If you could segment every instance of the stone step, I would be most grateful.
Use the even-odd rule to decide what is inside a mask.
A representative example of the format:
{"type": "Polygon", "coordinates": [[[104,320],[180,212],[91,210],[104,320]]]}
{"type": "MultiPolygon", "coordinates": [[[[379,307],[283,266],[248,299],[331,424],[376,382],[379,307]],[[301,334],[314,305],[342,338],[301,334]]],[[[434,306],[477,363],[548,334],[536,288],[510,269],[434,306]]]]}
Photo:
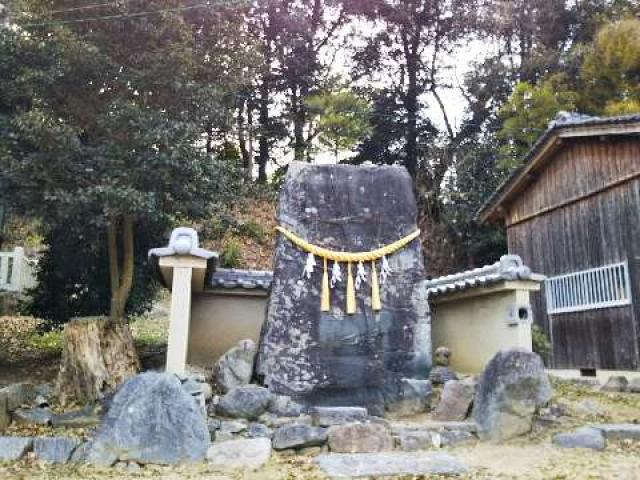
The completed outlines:
{"type": "Polygon", "coordinates": [[[477,424],[472,421],[428,421],[420,423],[389,422],[393,434],[396,435],[409,431],[457,431],[473,433],[477,433],[477,424]]]}
{"type": "Polygon", "coordinates": [[[607,440],[624,440],[629,439],[636,440],[640,440],[640,424],[599,424],[591,425],[591,427],[600,430],[607,440]]]}
{"type": "Polygon", "coordinates": [[[468,468],[454,457],[444,453],[412,453],[391,452],[387,453],[339,454],[327,454],[318,456],[315,461],[323,471],[331,478],[351,478],[384,476],[407,475],[460,475],[468,472],[468,468]]]}

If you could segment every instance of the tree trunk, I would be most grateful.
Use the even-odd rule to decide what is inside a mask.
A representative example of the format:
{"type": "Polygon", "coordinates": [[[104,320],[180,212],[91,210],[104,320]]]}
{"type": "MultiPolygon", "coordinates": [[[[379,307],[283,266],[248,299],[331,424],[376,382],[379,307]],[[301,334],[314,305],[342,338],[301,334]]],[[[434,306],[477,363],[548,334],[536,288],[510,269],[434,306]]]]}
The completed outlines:
{"type": "Polygon", "coordinates": [[[64,343],[61,364],[55,387],[56,394],[62,403],[74,402],[93,402],[102,398],[140,370],[140,364],[128,325],[120,322],[114,322],[104,317],[75,318],[65,326],[64,333],[64,343]]]}
{"type": "Polygon", "coordinates": [[[133,284],[134,266],[134,221],[132,215],[127,214],[120,216],[111,216],[107,227],[108,233],[108,249],[110,270],[111,298],[110,319],[115,322],[122,321],[124,318],[126,304],[133,284]],[[122,228],[122,235],[123,239],[122,244],[123,249],[122,262],[122,270],[120,267],[118,232],[120,225],[122,228]]]}
{"type": "Polygon", "coordinates": [[[258,157],[258,177],[257,179],[259,183],[267,183],[266,167],[269,159],[269,102],[269,86],[266,75],[263,75],[262,84],[260,88],[259,113],[260,133],[258,157]]]}
{"type": "Polygon", "coordinates": [[[415,179],[417,171],[417,123],[418,101],[417,71],[418,65],[417,59],[412,53],[407,59],[407,65],[408,87],[404,102],[407,113],[407,136],[405,165],[410,175],[415,179]]]}
{"type": "Polygon", "coordinates": [[[251,181],[252,167],[252,160],[250,152],[247,146],[247,138],[245,134],[244,114],[246,105],[246,100],[243,99],[239,101],[238,107],[237,118],[238,140],[242,161],[243,168],[245,172],[245,178],[249,181],[251,181]]]}

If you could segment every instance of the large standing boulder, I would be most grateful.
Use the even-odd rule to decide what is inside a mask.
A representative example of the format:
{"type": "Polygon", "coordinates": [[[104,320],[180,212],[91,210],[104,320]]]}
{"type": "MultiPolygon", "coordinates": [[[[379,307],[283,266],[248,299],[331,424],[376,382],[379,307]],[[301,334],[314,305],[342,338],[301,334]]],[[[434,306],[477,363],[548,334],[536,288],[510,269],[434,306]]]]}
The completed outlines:
{"type": "MultiPolygon", "coordinates": [[[[317,259],[317,266],[309,279],[300,277],[308,254],[280,235],[276,246],[273,283],[257,359],[257,373],[273,392],[290,396],[308,405],[363,406],[373,415],[383,415],[385,399],[394,400],[385,394],[388,384],[397,385],[402,377],[422,378],[429,371],[431,361],[430,328],[426,290],[423,285],[425,275],[420,240],[415,240],[387,258],[392,274],[381,287],[382,311],[374,312],[371,307],[371,263],[364,265],[368,281],[356,292],[357,312],[351,316],[345,312],[346,264],[340,264],[343,280],[330,291],[331,308],[329,312],[321,312],[322,259],[317,259]]],[[[417,230],[417,211],[411,178],[404,168],[391,166],[312,165],[295,162],[290,165],[280,196],[278,221],[280,225],[308,242],[328,249],[358,252],[367,251],[392,243],[417,230]]]]}
{"type": "Polygon", "coordinates": [[[205,419],[199,406],[191,395],[186,392],[175,375],[147,372],[136,376],[126,382],[116,394],[100,428],[86,449],[85,460],[89,463],[100,465],[113,465],[119,460],[133,461],[142,464],[163,464],[168,465],[200,461],[204,459],[210,442],[210,436],[205,419]]]}
{"type": "Polygon", "coordinates": [[[533,417],[539,408],[550,401],[552,393],[551,386],[541,358],[537,354],[521,349],[509,349],[498,352],[488,364],[480,378],[474,401],[473,418],[478,425],[478,434],[481,439],[496,442],[500,442],[530,432],[532,427],[533,417]]]}
{"type": "Polygon", "coordinates": [[[235,387],[249,384],[253,375],[254,364],[257,351],[257,345],[251,339],[246,339],[241,341],[225,353],[216,363],[214,367],[213,377],[216,384],[224,394],[235,387]]]}

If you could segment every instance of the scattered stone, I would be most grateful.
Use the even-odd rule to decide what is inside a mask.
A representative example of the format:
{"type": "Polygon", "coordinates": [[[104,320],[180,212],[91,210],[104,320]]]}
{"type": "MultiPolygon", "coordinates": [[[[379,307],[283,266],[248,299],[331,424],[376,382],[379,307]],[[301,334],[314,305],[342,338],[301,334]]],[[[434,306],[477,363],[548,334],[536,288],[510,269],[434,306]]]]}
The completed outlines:
{"type": "Polygon", "coordinates": [[[629,383],[627,387],[627,391],[633,393],[640,393],[640,377],[634,377],[629,383]]]}
{"type": "Polygon", "coordinates": [[[477,424],[472,421],[457,422],[453,421],[449,422],[443,421],[425,421],[427,422],[422,422],[418,425],[414,424],[407,424],[399,422],[391,422],[390,427],[394,435],[399,435],[405,432],[410,431],[462,431],[470,433],[476,433],[478,428],[477,424]]]}
{"type": "Polygon", "coordinates": [[[269,408],[269,413],[273,413],[275,415],[285,417],[295,417],[301,415],[303,412],[303,406],[291,399],[291,397],[284,395],[273,395],[269,408]]]}
{"type": "Polygon", "coordinates": [[[589,427],[582,427],[573,432],[556,434],[553,438],[553,443],[557,446],[563,448],[584,448],[598,450],[603,450],[605,447],[605,439],[601,431],[595,428],[589,427]]]}
{"type": "Polygon", "coordinates": [[[265,425],[260,423],[251,423],[247,430],[247,436],[250,438],[273,438],[273,430],[265,425]]]}
{"type": "Polygon", "coordinates": [[[521,349],[511,349],[498,352],[487,365],[479,381],[474,400],[473,417],[478,425],[478,433],[481,439],[496,442],[500,442],[530,432],[532,428],[534,414],[551,399],[552,389],[542,361],[537,354],[521,349]]]}
{"type": "Polygon", "coordinates": [[[329,428],[328,437],[328,441],[329,447],[332,452],[343,453],[369,453],[385,451],[393,449],[393,439],[389,429],[384,425],[380,424],[348,423],[350,424],[336,425],[329,428]]]}
{"type": "Polygon", "coordinates": [[[53,396],[54,388],[52,384],[50,383],[42,383],[40,384],[39,384],[34,387],[36,396],[40,396],[45,398],[48,400],[53,396]]]}
{"type": "Polygon", "coordinates": [[[0,390],[0,397],[6,397],[7,406],[7,410],[11,412],[24,405],[31,405],[35,399],[36,395],[36,391],[34,387],[31,383],[24,382],[10,385],[1,389],[0,390]]]}
{"type": "Polygon", "coordinates": [[[9,425],[11,421],[11,415],[7,407],[7,396],[0,396],[0,433],[3,433],[9,425]]]}
{"type": "Polygon", "coordinates": [[[574,408],[579,413],[592,416],[600,416],[604,415],[605,411],[602,405],[598,401],[590,399],[586,399],[576,404],[574,408]]]}
{"type": "Polygon", "coordinates": [[[607,440],[640,440],[640,424],[597,424],[590,426],[601,431],[604,436],[607,440]]]}
{"type": "Polygon", "coordinates": [[[114,397],[112,404],[98,432],[87,449],[86,459],[87,463],[110,466],[120,460],[134,461],[141,464],[163,464],[167,465],[201,461],[205,456],[210,443],[210,437],[206,422],[198,406],[191,396],[186,393],[179,381],[174,375],[152,372],[147,372],[136,376],[125,382],[114,397]]]}
{"type": "Polygon", "coordinates": [[[218,429],[221,432],[235,434],[240,433],[246,430],[248,425],[247,421],[239,420],[226,420],[220,422],[218,429]]]}
{"type": "Polygon", "coordinates": [[[282,450],[294,448],[295,449],[314,446],[320,446],[327,442],[328,434],[328,429],[321,427],[315,427],[304,424],[293,424],[283,426],[276,430],[273,439],[273,448],[277,450],[282,450]]]}
{"type": "Polygon", "coordinates": [[[606,392],[626,392],[629,382],[625,376],[610,376],[608,380],[605,385],[601,387],[601,391],[606,392]]]}
{"type": "Polygon", "coordinates": [[[228,351],[219,359],[214,367],[213,377],[216,384],[224,394],[236,387],[249,384],[253,375],[254,362],[257,351],[257,345],[251,340],[247,339],[241,341],[235,346],[228,351]]]}
{"type": "Polygon", "coordinates": [[[70,459],[74,450],[82,443],[78,439],[62,437],[39,437],[34,440],[33,448],[35,457],[40,460],[52,463],[61,464],[67,463],[70,459]]]}
{"type": "Polygon", "coordinates": [[[416,451],[434,448],[449,447],[469,442],[474,440],[475,436],[471,433],[467,431],[455,430],[429,431],[419,430],[411,430],[407,429],[398,435],[398,444],[401,450],[406,451],[416,451]]]}
{"type": "Polygon", "coordinates": [[[429,378],[433,385],[442,385],[449,381],[458,379],[457,375],[454,370],[449,367],[435,366],[437,367],[433,367],[430,373],[429,378]]]}
{"type": "Polygon", "coordinates": [[[428,411],[430,407],[430,403],[433,392],[432,384],[430,380],[426,380],[406,378],[401,378],[399,386],[399,394],[394,398],[386,402],[386,407],[387,411],[400,415],[412,415],[422,413],[428,411]]]}
{"type": "Polygon", "coordinates": [[[88,405],[80,410],[76,410],[52,416],[51,422],[54,427],[79,428],[84,428],[96,426],[100,423],[100,417],[90,405],[88,405]]]}
{"type": "Polygon", "coordinates": [[[268,389],[255,385],[246,385],[233,388],[227,394],[222,397],[216,407],[216,410],[220,415],[235,418],[245,418],[251,420],[255,420],[267,410],[271,401],[271,394],[268,389]]]}
{"type": "Polygon", "coordinates": [[[258,418],[258,422],[266,425],[272,428],[277,428],[294,423],[299,424],[303,424],[312,425],[312,417],[309,415],[302,415],[295,417],[280,417],[274,414],[269,413],[265,413],[258,418]]]}
{"type": "Polygon", "coordinates": [[[33,448],[33,439],[29,437],[0,437],[0,461],[12,461],[19,460],[33,448]]]}
{"type": "Polygon", "coordinates": [[[49,402],[47,398],[41,395],[37,395],[34,401],[35,406],[40,408],[44,408],[49,406],[49,402]]]}
{"type": "Polygon", "coordinates": [[[23,425],[50,425],[52,420],[52,412],[47,408],[39,408],[25,409],[19,408],[12,413],[12,418],[14,422],[23,425]]]}
{"type": "Polygon", "coordinates": [[[321,446],[317,446],[313,447],[309,447],[301,449],[296,453],[303,456],[310,456],[314,457],[319,455],[323,453],[327,453],[328,451],[326,447],[327,446],[319,447],[321,446]]]}
{"type": "Polygon", "coordinates": [[[120,461],[115,464],[114,467],[125,471],[129,473],[137,473],[141,471],[142,467],[138,464],[136,462],[132,462],[120,461]]]}
{"type": "Polygon", "coordinates": [[[312,421],[314,426],[329,427],[335,425],[339,425],[347,423],[362,421],[366,421],[368,416],[367,409],[362,407],[314,407],[311,412],[312,421]]]}
{"type": "Polygon", "coordinates": [[[441,398],[432,416],[433,419],[441,421],[461,421],[467,418],[470,411],[475,393],[476,382],[472,379],[466,379],[461,381],[451,380],[445,383],[441,398]]]}
{"type": "Polygon", "coordinates": [[[465,444],[475,440],[476,438],[474,435],[467,431],[445,430],[446,431],[435,432],[433,433],[434,443],[437,447],[451,447],[462,444],[465,444]]]}
{"type": "Polygon", "coordinates": [[[246,469],[255,470],[261,467],[268,462],[271,456],[271,441],[266,438],[257,438],[253,439],[246,439],[232,440],[213,444],[209,449],[207,453],[207,459],[212,466],[220,468],[224,470],[229,469],[246,469]]]}
{"type": "Polygon", "coordinates": [[[316,462],[323,471],[331,478],[381,477],[405,475],[425,476],[430,475],[460,475],[465,473],[469,470],[463,464],[453,457],[444,453],[421,453],[386,452],[384,453],[356,454],[334,454],[322,455],[316,458],[316,462]]]}

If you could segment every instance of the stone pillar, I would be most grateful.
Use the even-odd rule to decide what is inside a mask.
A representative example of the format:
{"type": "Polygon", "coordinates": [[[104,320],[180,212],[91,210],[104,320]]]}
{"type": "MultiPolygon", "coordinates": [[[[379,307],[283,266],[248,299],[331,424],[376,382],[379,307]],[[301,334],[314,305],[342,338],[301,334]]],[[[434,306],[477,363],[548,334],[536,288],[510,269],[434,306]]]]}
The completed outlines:
{"type": "Polygon", "coordinates": [[[218,258],[217,253],[198,248],[198,240],[196,232],[192,229],[182,227],[174,230],[168,247],[149,250],[149,256],[156,264],[160,274],[160,280],[171,289],[170,325],[167,352],[166,371],[180,375],[185,374],[188,351],[190,322],[191,318],[191,302],[193,291],[203,291],[205,279],[215,267],[215,262],[218,258]]]}

